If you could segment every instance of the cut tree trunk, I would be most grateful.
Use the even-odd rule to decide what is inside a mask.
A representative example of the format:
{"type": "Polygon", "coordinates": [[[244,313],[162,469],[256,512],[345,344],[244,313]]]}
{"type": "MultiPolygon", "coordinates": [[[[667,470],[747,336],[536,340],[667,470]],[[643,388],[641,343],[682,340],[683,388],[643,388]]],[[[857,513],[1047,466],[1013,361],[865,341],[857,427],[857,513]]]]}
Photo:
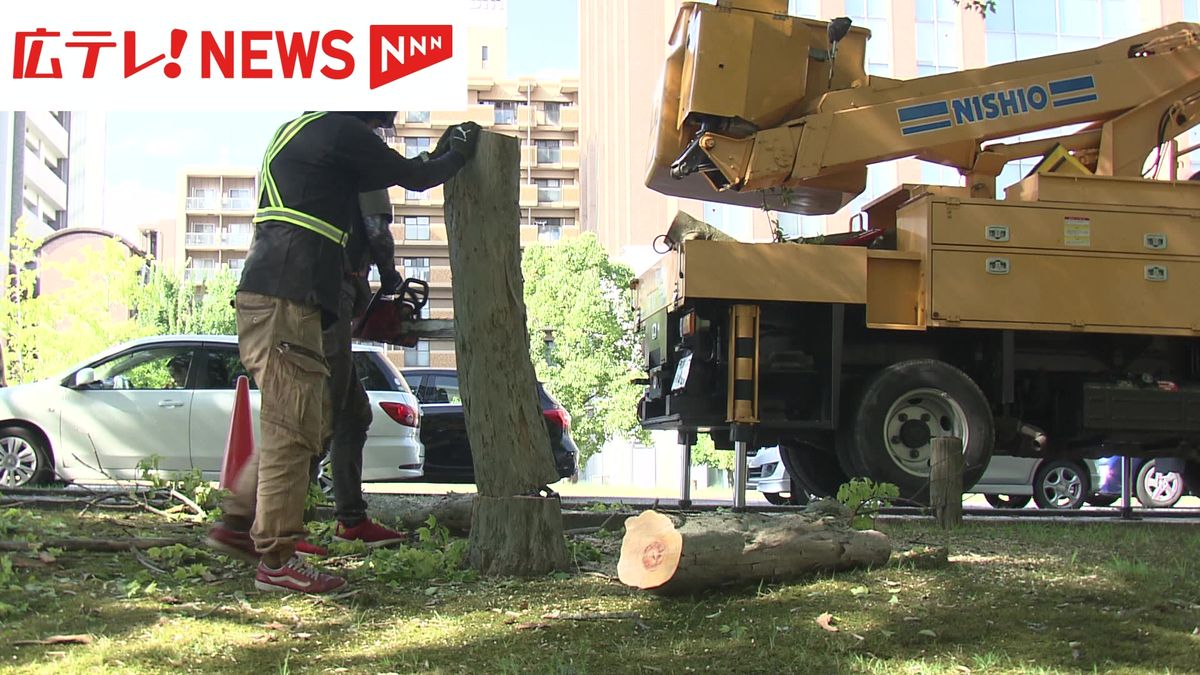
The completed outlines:
{"type": "Polygon", "coordinates": [[[530,355],[520,258],[520,211],[519,206],[520,146],[517,138],[482,132],[475,157],[445,186],[445,206],[451,270],[454,282],[455,345],[463,407],[479,497],[474,504],[468,559],[473,568],[494,575],[536,575],[567,567],[568,555],[562,531],[561,506],[556,498],[535,507],[539,489],[558,480],[544,419],[541,413],[530,355]]]}
{"type": "Polygon", "coordinates": [[[654,510],[626,520],[618,573],[620,580],[627,585],[666,595],[697,592],[720,586],[761,581],[781,581],[808,576],[819,571],[830,571],[885,564],[891,555],[890,540],[880,532],[853,530],[845,519],[822,517],[818,514],[772,515],[751,513],[709,514],[669,517],[654,510]]]}

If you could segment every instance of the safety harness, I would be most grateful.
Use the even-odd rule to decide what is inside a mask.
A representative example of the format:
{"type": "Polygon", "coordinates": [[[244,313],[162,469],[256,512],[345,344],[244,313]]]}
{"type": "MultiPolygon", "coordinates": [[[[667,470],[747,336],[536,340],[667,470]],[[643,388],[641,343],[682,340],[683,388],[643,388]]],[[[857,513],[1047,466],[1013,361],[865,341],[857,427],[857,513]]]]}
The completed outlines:
{"type": "Polygon", "coordinates": [[[270,169],[271,163],[288,142],[306,125],[324,115],[324,112],[312,112],[304,115],[282,126],[276,133],[264,158],[261,170],[259,204],[263,203],[264,193],[268,206],[259,206],[252,222],[257,223],[270,220],[289,223],[309,230],[329,239],[340,246],[345,247],[349,237],[348,233],[318,217],[284,206],[270,169]]]}

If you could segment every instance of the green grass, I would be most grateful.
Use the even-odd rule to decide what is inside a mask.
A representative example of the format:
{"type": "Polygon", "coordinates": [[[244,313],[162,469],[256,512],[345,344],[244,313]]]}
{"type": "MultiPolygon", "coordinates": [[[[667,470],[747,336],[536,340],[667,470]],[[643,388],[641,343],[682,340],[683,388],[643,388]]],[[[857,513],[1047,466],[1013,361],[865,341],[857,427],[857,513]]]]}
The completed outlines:
{"type": "MultiPolygon", "coordinates": [[[[922,565],[912,559],[875,569],[708,592],[699,597],[665,599],[629,589],[604,574],[582,572],[532,580],[478,579],[468,574],[437,574],[436,563],[401,568],[397,554],[344,555],[327,566],[347,575],[359,592],[340,601],[268,595],[253,591],[249,568],[192,547],[160,551],[148,558],[168,574],[152,574],[129,554],[57,553],[48,565],[10,554],[17,566],[6,577],[0,564],[0,673],[144,672],[359,673],[684,673],[688,672],[787,673],[1200,673],[1200,533],[1188,526],[1141,524],[971,524],[949,535],[923,523],[880,523],[898,553],[943,545],[950,552],[947,566],[922,565]],[[545,618],[551,612],[637,612],[642,620],[573,621],[545,618]],[[13,641],[79,633],[91,635],[92,644],[13,646],[13,641]],[[837,632],[822,630],[815,619],[832,613],[837,632]]],[[[0,539],[43,536],[201,536],[203,529],[143,516],[0,510],[0,539]]],[[[620,536],[582,539],[572,547],[580,565],[613,574],[620,536]]]]}

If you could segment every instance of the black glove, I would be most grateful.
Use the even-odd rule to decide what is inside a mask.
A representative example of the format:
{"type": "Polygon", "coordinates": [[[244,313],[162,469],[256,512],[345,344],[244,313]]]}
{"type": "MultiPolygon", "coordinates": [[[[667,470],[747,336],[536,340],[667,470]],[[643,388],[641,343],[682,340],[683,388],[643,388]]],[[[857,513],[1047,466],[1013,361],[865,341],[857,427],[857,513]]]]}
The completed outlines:
{"type": "Polygon", "coordinates": [[[472,159],[482,128],[475,122],[468,121],[447,128],[436,145],[431,157],[436,159],[449,152],[456,152],[466,160],[472,159]]]}
{"type": "Polygon", "coordinates": [[[403,278],[399,271],[393,268],[380,270],[380,280],[381,284],[380,289],[384,295],[394,295],[403,283],[403,278]]]}

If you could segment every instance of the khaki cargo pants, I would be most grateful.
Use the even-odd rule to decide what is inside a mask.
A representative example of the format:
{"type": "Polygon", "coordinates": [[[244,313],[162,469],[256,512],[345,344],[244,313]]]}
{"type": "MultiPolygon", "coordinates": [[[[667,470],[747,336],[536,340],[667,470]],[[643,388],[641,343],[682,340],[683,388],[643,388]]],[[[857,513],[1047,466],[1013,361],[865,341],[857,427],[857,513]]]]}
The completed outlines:
{"type": "Polygon", "coordinates": [[[305,535],[303,513],[309,482],[309,466],[328,434],[328,369],[323,355],[321,309],[280,298],[242,291],[236,294],[235,304],[240,358],[261,391],[261,439],[252,456],[238,476],[234,490],[222,506],[228,526],[239,528],[252,521],[250,532],[264,563],[275,568],[292,557],[296,542],[305,535]]]}

